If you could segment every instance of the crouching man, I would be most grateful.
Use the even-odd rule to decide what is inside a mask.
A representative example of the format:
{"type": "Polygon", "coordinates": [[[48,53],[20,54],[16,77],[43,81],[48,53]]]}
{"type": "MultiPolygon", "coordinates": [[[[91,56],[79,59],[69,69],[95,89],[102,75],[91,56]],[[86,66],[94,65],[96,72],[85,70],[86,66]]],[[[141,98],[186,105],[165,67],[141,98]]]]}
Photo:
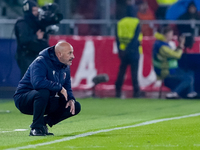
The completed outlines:
{"type": "Polygon", "coordinates": [[[80,103],[76,101],[73,95],[71,87],[70,72],[70,66],[72,63],[73,58],[74,60],[73,47],[69,43],[65,42],[60,42],[53,46],[48,48],[41,51],[39,55],[32,63],[29,67],[24,76],[19,83],[19,84],[14,95],[14,99],[16,107],[24,114],[33,115],[33,121],[30,127],[31,127],[30,136],[40,136],[53,135],[53,133],[48,132],[47,124],[51,127],[59,122],[72,116],[76,115],[80,112],[81,108],[80,103]]]}

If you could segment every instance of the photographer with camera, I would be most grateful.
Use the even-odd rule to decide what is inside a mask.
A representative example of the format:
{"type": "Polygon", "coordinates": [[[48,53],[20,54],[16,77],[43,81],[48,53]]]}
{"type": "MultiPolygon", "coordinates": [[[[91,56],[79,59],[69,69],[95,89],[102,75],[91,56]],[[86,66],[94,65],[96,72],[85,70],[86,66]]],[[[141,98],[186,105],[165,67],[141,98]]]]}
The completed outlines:
{"type": "Polygon", "coordinates": [[[32,0],[26,0],[23,2],[23,6],[24,18],[17,21],[15,25],[15,33],[17,40],[17,53],[16,57],[18,65],[21,71],[21,75],[22,77],[25,73],[28,67],[37,56],[38,56],[39,52],[45,48],[49,47],[48,42],[48,40],[49,34],[53,34],[59,30],[59,27],[54,24],[58,24],[63,18],[63,15],[58,12],[59,10],[58,5],[54,3],[50,3],[46,5],[44,5],[41,9],[39,8],[38,7],[36,2],[32,0]]]}
{"type": "Polygon", "coordinates": [[[38,7],[36,2],[32,0],[26,0],[23,2],[23,6],[24,18],[20,19],[18,19],[16,23],[14,28],[16,37],[17,39],[17,48],[16,59],[19,67],[21,71],[21,78],[24,75],[28,67],[37,56],[38,55],[40,51],[49,46],[48,43],[48,37],[45,33],[40,24],[39,19],[38,7]]]}
{"type": "Polygon", "coordinates": [[[170,40],[171,42],[173,38],[173,29],[168,26],[161,28],[161,33],[156,33],[155,36],[156,40],[154,44],[153,51],[153,64],[155,72],[158,78],[163,80],[165,85],[166,86],[171,89],[171,92],[166,95],[167,100],[168,99],[178,99],[183,92],[185,93],[187,98],[196,98],[197,94],[194,90],[194,80],[193,73],[189,71],[186,71],[180,68],[179,68],[177,60],[181,58],[183,51],[185,43],[185,37],[180,37],[179,40],[179,44],[177,48],[178,49],[173,50],[169,44],[170,40]]]}

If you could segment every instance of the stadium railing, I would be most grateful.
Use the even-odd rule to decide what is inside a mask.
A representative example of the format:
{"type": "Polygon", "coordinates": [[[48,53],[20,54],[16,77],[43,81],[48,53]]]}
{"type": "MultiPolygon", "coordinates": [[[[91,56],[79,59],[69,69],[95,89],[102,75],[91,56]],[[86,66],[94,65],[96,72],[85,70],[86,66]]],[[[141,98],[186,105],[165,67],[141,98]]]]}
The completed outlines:
{"type": "MultiPolygon", "coordinates": [[[[64,19],[59,23],[62,25],[68,25],[71,30],[72,28],[72,35],[78,35],[79,28],[78,25],[81,24],[100,25],[104,25],[106,28],[105,33],[100,35],[115,35],[115,29],[117,21],[117,20],[99,19],[94,20],[86,19],[64,19]]],[[[187,24],[191,25],[191,27],[195,29],[195,36],[198,36],[199,30],[199,26],[196,25],[200,25],[200,21],[194,20],[143,20],[142,19],[141,24],[149,24],[150,26],[154,31],[154,33],[157,29],[158,25],[171,24],[175,25],[180,24],[187,24]]],[[[7,32],[9,32],[8,28],[9,26],[13,28],[16,21],[16,19],[0,19],[0,28],[1,26],[0,33],[0,39],[9,35],[7,32]],[[6,32],[1,32],[3,31],[8,31],[6,32]]]]}

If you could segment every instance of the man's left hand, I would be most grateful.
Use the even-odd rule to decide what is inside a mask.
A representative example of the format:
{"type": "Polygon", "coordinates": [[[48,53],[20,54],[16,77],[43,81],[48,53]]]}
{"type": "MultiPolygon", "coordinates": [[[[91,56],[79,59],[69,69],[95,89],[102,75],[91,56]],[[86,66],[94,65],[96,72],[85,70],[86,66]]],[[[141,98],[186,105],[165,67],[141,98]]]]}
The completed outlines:
{"type": "Polygon", "coordinates": [[[70,113],[73,115],[75,115],[75,107],[74,100],[69,100],[66,105],[66,107],[67,109],[70,105],[70,113]]]}

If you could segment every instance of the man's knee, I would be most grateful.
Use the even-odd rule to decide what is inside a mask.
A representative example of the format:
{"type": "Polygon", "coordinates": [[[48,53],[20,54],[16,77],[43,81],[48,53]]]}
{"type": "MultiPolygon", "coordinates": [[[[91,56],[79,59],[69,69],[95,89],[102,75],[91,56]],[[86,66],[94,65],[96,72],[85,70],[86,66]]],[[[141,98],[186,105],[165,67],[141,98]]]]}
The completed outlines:
{"type": "Polygon", "coordinates": [[[76,115],[81,111],[81,107],[80,103],[76,101],[75,104],[75,115],[76,115]]]}
{"type": "Polygon", "coordinates": [[[46,89],[42,89],[37,91],[35,89],[34,93],[35,91],[35,97],[41,99],[42,97],[43,102],[48,102],[50,95],[50,91],[46,89]]]}
{"type": "Polygon", "coordinates": [[[50,91],[46,89],[42,89],[38,90],[39,94],[40,92],[42,96],[45,97],[49,98],[50,94],[50,91]]]}
{"type": "Polygon", "coordinates": [[[193,76],[186,74],[183,80],[183,82],[185,82],[189,84],[193,84],[194,80],[193,76]]]}

